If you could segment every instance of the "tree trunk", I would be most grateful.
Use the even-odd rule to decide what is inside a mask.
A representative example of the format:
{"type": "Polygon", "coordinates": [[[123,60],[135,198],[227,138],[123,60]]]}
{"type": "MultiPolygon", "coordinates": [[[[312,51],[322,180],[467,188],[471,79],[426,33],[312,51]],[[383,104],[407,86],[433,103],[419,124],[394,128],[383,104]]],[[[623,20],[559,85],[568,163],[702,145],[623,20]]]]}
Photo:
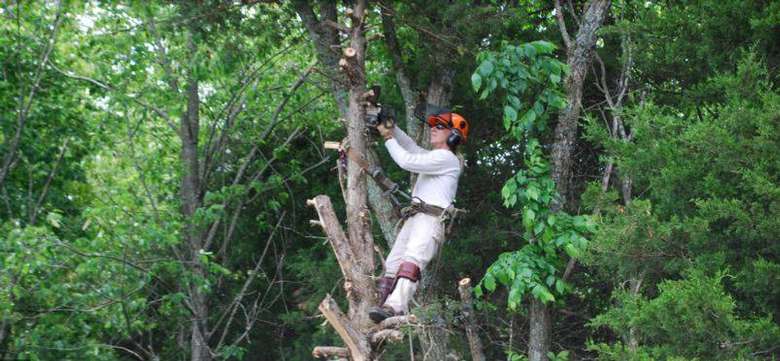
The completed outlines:
{"type": "MultiPolygon", "coordinates": [[[[199,106],[198,83],[194,70],[191,65],[187,70],[187,105],[186,112],[182,115],[179,130],[181,145],[182,178],[181,189],[182,216],[185,222],[183,231],[184,243],[188,248],[189,265],[193,280],[188,285],[187,291],[191,309],[190,332],[190,348],[192,361],[207,361],[211,359],[211,355],[206,338],[207,332],[208,308],[207,299],[200,282],[207,279],[206,270],[200,259],[203,243],[204,234],[194,222],[195,211],[201,206],[201,186],[198,148],[199,126],[199,106]]],[[[195,56],[196,48],[192,34],[188,34],[188,49],[191,57],[195,56]]]]}
{"type": "Polygon", "coordinates": [[[531,307],[529,313],[530,335],[529,333],[528,355],[529,361],[542,361],[547,360],[547,354],[550,350],[551,334],[551,319],[549,309],[542,301],[532,297],[531,300],[531,307]]]}
{"type": "MultiPolygon", "coordinates": [[[[597,39],[596,32],[600,27],[607,15],[610,4],[610,0],[592,0],[585,4],[585,11],[581,18],[581,22],[573,43],[568,35],[558,1],[556,0],[556,12],[563,39],[567,49],[567,63],[571,71],[565,81],[567,97],[567,107],[560,113],[555,130],[555,140],[552,151],[552,177],[556,185],[556,189],[561,198],[552,203],[552,212],[558,212],[573,204],[574,198],[570,184],[572,177],[573,160],[572,156],[576,141],[578,120],[581,112],[582,88],[592,57],[593,50],[597,39]]],[[[548,307],[533,297],[530,312],[529,361],[542,361],[547,359],[546,354],[550,351],[551,319],[548,307]]]]}
{"type": "Polygon", "coordinates": [[[594,0],[587,3],[585,12],[582,17],[582,22],[576,35],[576,39],[567,50],[567,63],[571,71],[565,81],[567,97],[567,107],[560,113],[555,131],[555,141],[552,152],[553,166],[551,172],[558,191],[562,198],[555,207],[562,210],[565,204],[571,203],[572,198],[570,183],[572,176],[573,152],[576,140],[578,120],[581,112],[582,88],[592,57],[592,52],[597,39],[596,33],[606,16],[611,1],[605,0],[594,0]]]}
{"type": "MultiPolygon", "coordinates": [[[[368,207],[368,187],[366,174],[355,161],[349,161],[347,168],[347,182],[345,191],[347,227],[345,233],[338,220],[328,197],[321,194],[306,203],[316,208],[319,220],[311,222],[323,228],[335,254],[343,275],[348,307],[345,315],[329,294],[320,304],[320,310],[345,344],[350,360],[375,360],[382,343],[388,340],[398,340],[403,337],[399,330],[378,330],[368,317],[368,308],[376,303],[376,292],[372,276],[375,270],[373,236],[371,232],[371,217],[368,207]]],[[[335,2],[320,1],[320,17],[316,15],[307,1],[298,0],[294,4],[308,31],[322,63],[339,74],[331,83],[338,102],[341,94],[346,94],[346,105],[339,108],[346,122],[347,140],[352,151],[370,161],[365,130],[365,108],[364,103],[366,94],[365,61],[366,41],[365,34],[366,0],[357,0],[345,13],[351,22],[348,28],[337,22],[335,2]],[[342,31],[348,35],[348,47],[342,49],[336,31],[342,31]],[[341,57],[335,62],[336,68],[332,69],[334,52],[341,57]]],[[[314,355],[328,355],[341,357],[344,353],[342,348],[319,346],[312,351],[314,355]]]]}
{"type": "MultiPolygon", "coordinates": [[[[430,360],[436,361],[445,360],[450,349],[446,321],[439,315],[433,315],[432,326],[421,328],[418,333],[425,361],[430,360]]],[[[427,103],[443,107],[449,107],[452,94],[452,83],[455,72],[450,67],[441,70],[429,85],[426,99],[427,103]]],[[[437,301],[437,285],[439,277],[437,273],[439,257],[436,257],[422,273],[419,292],[420,300],[423,305],[430,305],[437,301]]],[[[420,122],[416,121],[409,126],[410,136],[422,147],[430,147],[430,130],[420,122]]],[[[412,185],[416,180],[416,175],[412,175],[412,185]]]]}
{"type": "Polygon", "coordinates": [[[472,361],[485,361],[486,359],[483,349],[482,343],[477,332],[477,321],[474,315],[473,302],[473,298],[471,292],[471,282],[470,278],[464,278],[459,283],[459,287],[458,288],[462,303],[461,311],[464,319],[464,328],[465,328],[470,350],[472,357],[472,361]]]}

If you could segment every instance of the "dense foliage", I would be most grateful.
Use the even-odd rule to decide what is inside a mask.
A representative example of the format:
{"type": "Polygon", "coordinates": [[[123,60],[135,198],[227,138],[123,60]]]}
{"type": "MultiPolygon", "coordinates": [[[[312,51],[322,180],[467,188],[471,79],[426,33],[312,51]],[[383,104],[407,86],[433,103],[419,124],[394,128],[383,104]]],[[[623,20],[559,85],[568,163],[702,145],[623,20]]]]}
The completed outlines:
{"type": "MultiPolygon", "coordinates": [[[[336,170],[337,154],[322,147],[324,141],[342,139],[344,132],[329,77],[300,18],[289,1],[37,1],[5,1],[0,4],[0,359],[61,360],[186,360],[194,358],[192,329],[197,322],[214,360],[309,360],[312,346],[338,344],[339,339],[318,314],[317,305],[326,293],[343,294],[341,274],[322,232],[307,223],[313,215],[303,202],[316,194],[328,194],[340,213],[343,206],[336,170]]],[[[780,61],[780,2],[729,0],[671,1],[613,1],[595,50],[598,55],[585,82],[573,181],[579,200],[564,211],[551,210],[558,196],[548,168],[557,112],[565,106],[566,54],[552,1],[370,1],[367,78],[384,87],[384,103],[404,113],[394,54],[408,66],[412,87],[423,89],[442,72],[452,73],[451,102],[472,124],[469,142],[461,148],[468,165],[460,183],[457,205],[468,210],[430,267],[436,296],[415,310],[445,329],[454,358],[470,359],[455,283],[467,275],[478,281],[477,320],[487,359],[522,360],[528,345],[528,302],[533,296],[552,305],[552,359],[645,360],[775,360],[780,358],[780,61]],[[401,55],[385,42],[379,10],[392,8],[401,55]],[[626,83],[623,101],[612,101],[626,83]]],[[[385,359],[426,359],[425,342],[411,338],[386,350],[385,359]]],[[[573,34],[585,1],[562,1],[566,25],[573,34]]],[[[408,188],[409,178],[376,146],[388,174],[408,188]]]]}

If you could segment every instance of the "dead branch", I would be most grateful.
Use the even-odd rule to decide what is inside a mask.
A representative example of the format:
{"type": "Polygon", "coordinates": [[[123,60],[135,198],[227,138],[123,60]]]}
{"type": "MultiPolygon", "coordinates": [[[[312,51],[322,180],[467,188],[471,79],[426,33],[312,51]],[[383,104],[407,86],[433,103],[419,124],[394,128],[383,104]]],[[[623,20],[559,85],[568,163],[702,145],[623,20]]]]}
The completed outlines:
{"type": "Polygon", "coordinates": [[[358,330],[352,327],[350,320],[345,316],[333,298],[328,294],[320,304],[318,308],[346,344],[353,361],[363,361],[368,360],[371,353],[371,348],[363,334],[358,330]]]}
{"type": "Polygon", "coordinates": [[[349,241],[342,227],[337,218],[329,197],[323,195],[319,195],[313,199],[307,200],[307,205],[315,208],[319,217],[319,221],[322,226],[333,249],[342,272],[346,280],[354,279],[351,265],[355,257],[353,252],[349,245],[349,241]]]}
{"type": "Polygon", "coordinates": [[[554,4],[555,6],[556,19],[559,26],[562,38],[567,51],[572,48],[572,42],[568,32],[566,28],[565,22],[563,16],[563,12],[560,4],[560,0],[555,0],[554,4]]]}

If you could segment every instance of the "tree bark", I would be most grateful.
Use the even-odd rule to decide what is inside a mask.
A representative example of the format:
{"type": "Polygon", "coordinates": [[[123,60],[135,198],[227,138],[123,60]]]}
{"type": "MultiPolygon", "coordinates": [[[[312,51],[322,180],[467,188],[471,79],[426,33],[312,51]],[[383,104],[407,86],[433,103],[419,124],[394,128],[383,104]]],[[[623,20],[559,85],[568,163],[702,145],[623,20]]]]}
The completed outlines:
{"type": "MultiPolygon", "coordinates": [[[[347,166],[346,183],[346,233],[338,221],[329,198],[323,194],[306,202],[317,209],[319,220],[312,223],[322,226],[334,251],[343,275],[348,307],[346,314],[342,313],[335,301],[329,295],[320,305],[320,310],[345,343],[351,360],[374,360],[377,356],[378,343],[395,339],[398,333],[377,331],[368,317],[368,309],[375,304],[376,294],[374,283],[371,277],[375,269],[373,236],[371,232],[371,217],[368,207],[368,184],[366,175],[355,161],[349,161],[347,166]]],[[[357,0],[346,11],[347,17],[351,22],[348,28],[338,25],[334,2],[321,1],[319,19],[307,1],[297,1],[293,3],[305,24],[322,63],[330,67],[329,71],[337,70],[339,76],[331,78],[334,93],[338,103],[341,94],[346,94],[346,102],[340,110],[346,122],[347,141],[351,150],[369,160],[365,128],[365,99],[366,87],[365,54],[367,41],[365,35],[366,0],[357,0]],[[333,29],[347,30],[348,46],[342,49],[337,37],[333,29]],[[335,49],[339,49],[340,57],[334,64],[333,59],[335,49]]],[[[325,350],[320,347],[317,351],[325,350]]]]}
{"type": "MultiPolygon", "coordinates": [[[[184,221],[183,231],[184,243],[187,247],[190,271],[194,280],[189,283],[187,291],[191,310],[190,329],[190,349],[192,361],[207,361],[211,359],[211,354],[207,342],[206,336],[208,332],[208,306],[206,296],[199,281],[207,279],[206,270],[200,259],[204,235],[195,222],[195,212],[201,205],[201,181],[199,177],[200,163],[198,152],[199,122],[199,108],[198,81],[191,64],[186,71],[187,85],[186,89],[187,103],[186,110],[182,116],[179,128],[179,134],[181,142],[181,150],[180,157],[182,165],[181,196],[181,210],[184,221]]],[[[190,57],[195,57],[196,48],[192,32],[187,38],[187,45],[190,57]]]]}
{"type": "Polygon", "coordinates": [[[461,312],[462,312],[464,319],[464,329],[465,327],[468,342],[473,361],[485,361],[486,359],[481,341],[477,332],[477,321],[474,315],[473,302],[473,298],[471,292],[471,282],[470,278],[464,278],[459,283],[458,289],[462,302],[461,312]]]}
{"type": "MultiPolygon", "coordinates": [[[[433,315],[432,326],[419,329],[418,335],[424,355],[423,360],[445,360],[450,350],[446,321],[439,315],[433,315]]],[[[444,107],[449,107],[452,94],[452,84],[455,72],[452,68],[441,68],[429,85],[426,96],[426,103],[444,107]]],[[[423,305],[436,303],[438,278],[437,269],[438,258],[435,258],[423,272],[419,290],[420,300],[423,305]]],[[[418,121],[409,126],[410,134],[422,147],[430,147],[430,130],[418,121]]],[[[416,175],[412,175],[412,186],[416,180],[416,175]]]]}
{"type": "Polygon", "coordinates": [[[528,349],[528,359],[531,361],[544,361],[548,359],[546,354],[550,351],[551,333],[551,319],[549,309],[542,301],[532,297],[531,300],[531,306],[529,312],[529,325],[530,329],[528,349]]]}
{"type": "Polygon", "coordinates": [[[582,88],[592,57],[592,52],[597,39],[596,32],[603,22],[610,4],[610,0],[592,0],[585,5],[586,10],[582,17],[582,22],[573,43],[567,49],[567,63],[571,71],[565,81],[567,97],[567,107],[560,113],[555,130],[555,139],[552,152],[552,176],[558,191],[562,198],[554,207],[558,210],[563,209],[565,204],[570,204],[572,199],[570,183],[572,176],[572,169],[573,161],[572,156],[576,140],[577,126],[582,106],[582,88]]]}
{"type": "MultiPolygon", "coordinates": [[[[558,122],[555,129],[555,140],[552,151],[552,177],[556,185],[556,189],[561,197],[552,203],[552,212],[562,211],[567,206],[571,207],[574,199],[570,183],[573,175],[573,152],[576,141],[578,120],[581,112],[582,92],[583,84],[592,59],[593,50],[597,39],[596,32],[601,26],[608,12],[610,0],[592,0],[585,4],[585,11],[582,17],[575,39],[571,40],[567,32],[559,2],[555,1],[557,19],[567,50],[567,63],[571,71],[565,81],[567,97],[567,105],[558,117],[558,122]]],[[[529,315],[530,321],[529,350],[529,361],[542,361],[547,359],[547,354],[550,350],[551,320],[550,312],[547,306],[539,300],[532,298],[529,315]]]]}

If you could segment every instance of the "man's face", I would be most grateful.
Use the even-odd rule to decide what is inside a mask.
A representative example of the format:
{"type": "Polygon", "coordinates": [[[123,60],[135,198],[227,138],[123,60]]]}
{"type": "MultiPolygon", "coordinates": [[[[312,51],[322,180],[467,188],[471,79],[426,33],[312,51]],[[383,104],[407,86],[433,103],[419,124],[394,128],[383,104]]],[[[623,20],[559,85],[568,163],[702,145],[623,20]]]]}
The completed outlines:
{"type": "Polygon", "coordinates": [[[442,145],[446,145],[447,138],[448,138],[452,131],[451,129],[444,126],[440,124],[430,128],[430,140],[432,146],[442,145]]]}

